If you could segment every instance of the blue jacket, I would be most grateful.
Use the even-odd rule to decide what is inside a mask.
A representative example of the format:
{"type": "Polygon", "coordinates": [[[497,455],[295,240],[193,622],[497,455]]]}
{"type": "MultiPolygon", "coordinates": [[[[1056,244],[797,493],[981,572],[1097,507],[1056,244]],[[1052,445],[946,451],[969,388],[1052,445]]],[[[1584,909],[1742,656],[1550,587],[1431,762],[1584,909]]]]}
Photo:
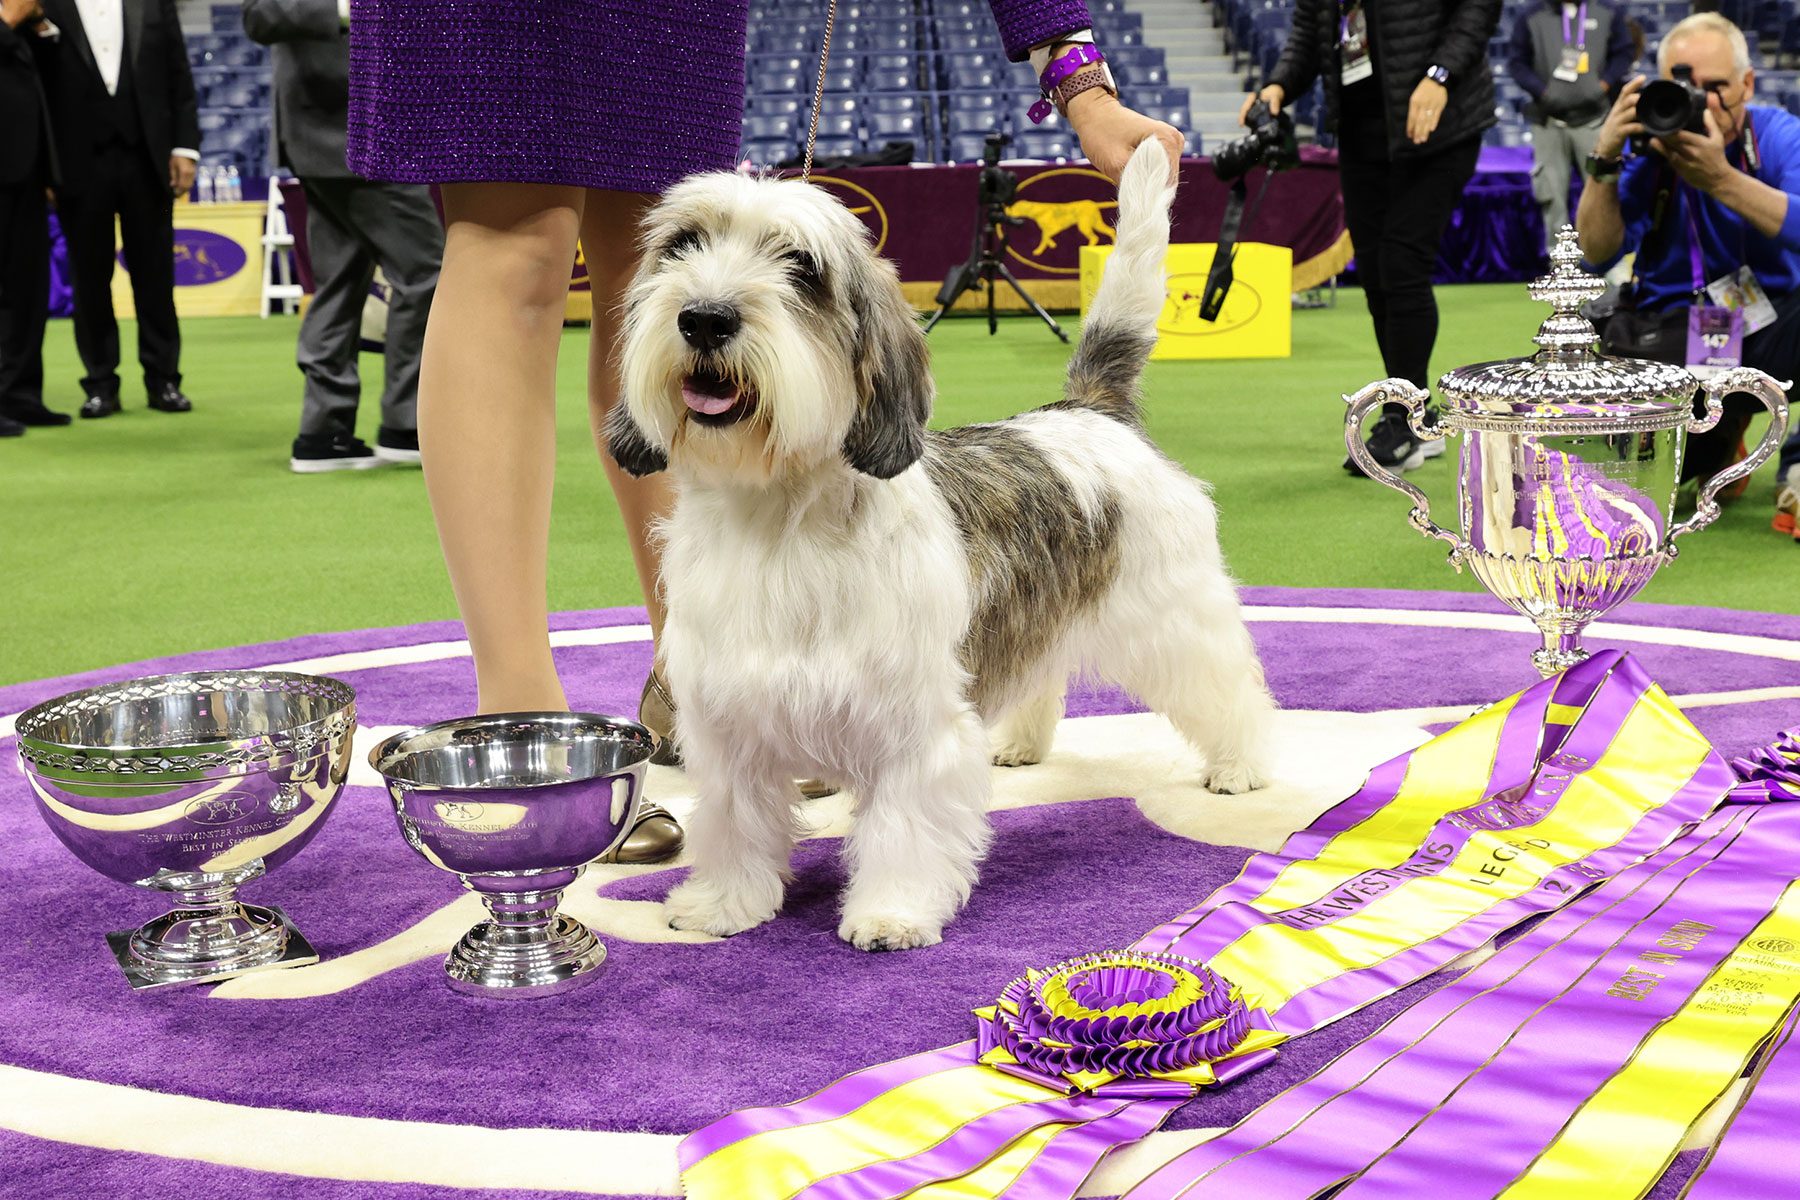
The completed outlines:
{"type": "MultiPolygon", "coordinates": [[[[1773,238],[1758,233],[1747,220],[1715,199],[1684,184],[1654,150],[1628,160],[1619,183],[1619,202],[1625,229],[1621,252],[1635,250],[1636,300],[1640,308],[1652,311],[1689,302],[1694,291],[1687,212],[1690,204],[1702,251],[1704,282],[1709,283],[1748,264],[1771,299],[1800,290],[1800,119],[1781,108],[1749,104],[1745,109],[1761,163],[1754,176],[1789,195],[1785,223],[1773,238]]],[[[1726,157],[1735,168],[1744,169],[1745,137],[1727,146],[1726,157]]]]}

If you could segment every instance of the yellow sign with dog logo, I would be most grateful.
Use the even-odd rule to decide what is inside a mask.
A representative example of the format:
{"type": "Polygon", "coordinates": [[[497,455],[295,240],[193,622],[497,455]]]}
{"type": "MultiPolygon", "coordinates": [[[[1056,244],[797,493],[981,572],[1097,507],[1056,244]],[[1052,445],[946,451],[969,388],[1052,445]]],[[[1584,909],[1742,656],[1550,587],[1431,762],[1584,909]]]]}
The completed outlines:
{"type": "MultiPolygon", "coordinates": [[[[1258,243],[1239,243],[1233,265],[1234,280],[1216,321],[1203,321],[1199,310],[1216,248],[1215,244],[1172,244],[1165,259],[1166,297],[1157,325],[1158,341],[1151,359],[1285,358],[1291,355],[1292,248],[1258,243]]],[[[1080,309],[1085,316],[1113,246],[1086,245],[1080,249],[1080,309]]]]}

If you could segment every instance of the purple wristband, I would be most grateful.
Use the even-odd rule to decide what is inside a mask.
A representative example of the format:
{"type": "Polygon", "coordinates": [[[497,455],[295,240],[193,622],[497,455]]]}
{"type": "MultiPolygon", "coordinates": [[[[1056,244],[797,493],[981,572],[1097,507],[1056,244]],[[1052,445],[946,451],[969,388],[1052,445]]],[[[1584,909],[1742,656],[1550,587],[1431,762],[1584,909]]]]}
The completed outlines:
{"type": "Polygon", "coordinates": [[[1087,66],[1104,62],[1104,58],[1098,47],[1091,43],[1074,44],[1062,57],[1052,60],[1039,79],[1042,98],[1028,109],[1028,115],[1034,124],[1040,124],[1054,109],[1053,95],[1056,88],[1071,76],[1087,66]]]}

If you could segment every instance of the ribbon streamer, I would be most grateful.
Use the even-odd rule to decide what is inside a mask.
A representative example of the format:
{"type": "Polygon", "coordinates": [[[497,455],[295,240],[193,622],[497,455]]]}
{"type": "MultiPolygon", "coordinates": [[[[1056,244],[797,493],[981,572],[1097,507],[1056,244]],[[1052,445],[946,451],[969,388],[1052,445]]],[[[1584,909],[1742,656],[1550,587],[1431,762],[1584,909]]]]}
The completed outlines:
{"type": "Polygon", "coordinates": [[[1791,1011],[1769,1050],[1764,1054],[1744,1098],[1724,1132],[1682,1194],[1685,1200],[1789,1200],[1800,1177],[1800,1141],[1795,1138],[1794,1117],[1800,1110],[1800,1040],[1793,1035],[1800,1024],[1800,1006],[1791,1011]]]}
{"type": "Polygon", "coordinates": [[[735,1112],[683,1141],[683,1182],[693,1200],[890,1200],[903,1196],[1067,1199],[1107,1152],[1149,1134],[1197,1088],[1228,1080],[1268,1061],[1278,1040],[1304,1033],[1421,978],[1529,916],[1558,909],[1593,884],[1656,852],[1711,811],[1737,779],[1687,720],[1627,656],[1609,651],[1509,698],[1373,771],[1361,789],[1270,854],[1253,855],[1238,878],[1120,952],[1026,974],[982,1014],[978,1040],[868,1068],[794,1104],[735,1112]],[[1218,1003],[1217,980],[1246,1016],[1236,1039],[1216,1034],[1239,1008],[1193,1007],[1202,995],[1218,1003]],[[1215,1058],[1176,1044],[1197,1032],[1233,1047],[1215,1058]]]}
{"type": "MultiPolygon", "coordinates": [[[[1309,1079],[1271,1101],[1231,1130],[1166,1164],[1130,1193],[1128,1200],[1229,1195],[1307,1198],[1350,1179],[1341,1196],[1429,1195],[1448,1198],[1528,1196],[1636,1197],[1654,1183],[1692,1122],[1741,1067],[1745,1027],[1710,1024],[1708,1007],[1743,971],[1758,942],[1800,916],[1800,894],[1791,885],[1791,864],[1800,852],[1800,807],[1729,807],[1688,837],[1555,914],[1466,975],[1417,1004],[1309,1079]],[[1676,1066],[1678,1077],[1654,1076],[1676,1044],[1692,1050],[1676,1066]],[[1611,1119],[1622,1112],[1632,1122],[1628,1136],[1611,1119]]],[[[1768,1003],[1783,1013],[1800,981],[1798,971],[1789,983],[1774,982],[1768,1003]]]]}

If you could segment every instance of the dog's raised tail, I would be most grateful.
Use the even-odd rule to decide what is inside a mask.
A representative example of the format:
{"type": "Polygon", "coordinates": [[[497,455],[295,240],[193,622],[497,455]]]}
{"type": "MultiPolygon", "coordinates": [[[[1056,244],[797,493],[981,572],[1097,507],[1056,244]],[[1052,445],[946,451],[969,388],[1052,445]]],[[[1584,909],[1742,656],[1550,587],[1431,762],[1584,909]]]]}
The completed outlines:
{"type": "Polygon", "coordinates": [[[1164,261],[1170,238],[1170,210],[1175,191],[1166,149],[1155,139],[1148,139],[1137,147],[1124,169],[1120,185],[1114,246],[1088,313],[1068,371],[1064,403],[1092,409],[1131,424],[1141,424],[1139,377],[1156,340],[1156,323],[1165,303],[1164,261]]]}

